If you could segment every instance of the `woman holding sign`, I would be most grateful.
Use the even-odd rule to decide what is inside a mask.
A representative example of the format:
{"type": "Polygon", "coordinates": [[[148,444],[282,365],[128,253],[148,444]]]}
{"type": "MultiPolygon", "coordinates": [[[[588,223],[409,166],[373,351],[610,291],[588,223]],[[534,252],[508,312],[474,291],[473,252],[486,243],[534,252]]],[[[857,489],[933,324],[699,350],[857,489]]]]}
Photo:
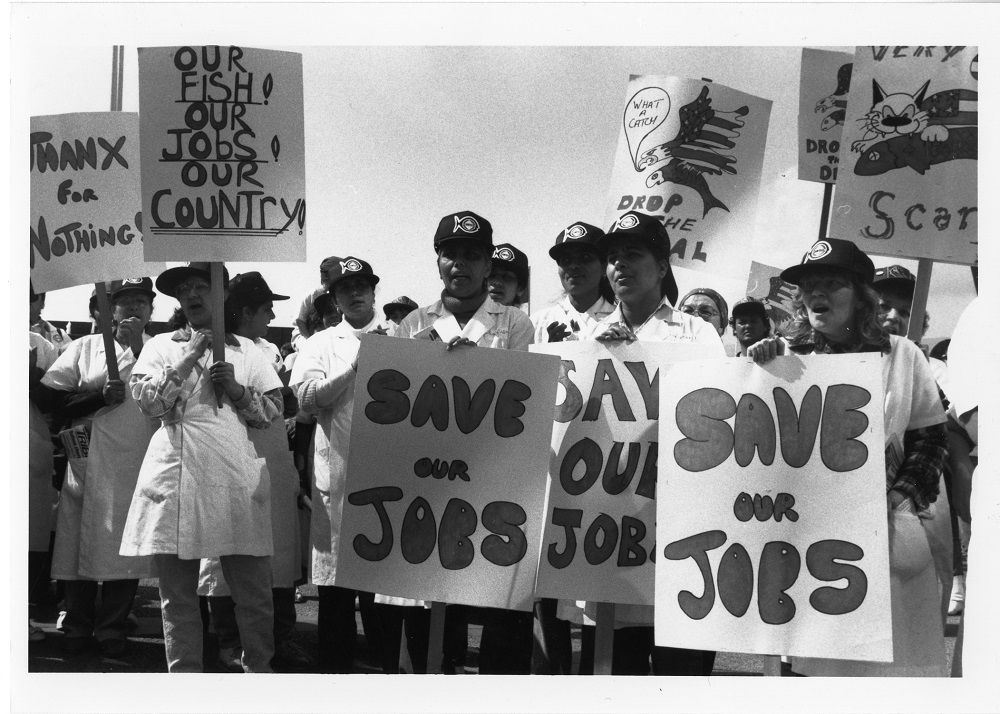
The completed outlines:
{"type": "MultiPolygon", "coordinates": [[[[447,341],[449,348],[460,346],[478,346],[526,351],[533,340],[533,326],[527,315],[517,307],[501,305],[490,296],[488,278],[495,263],[492,226],[486,219],[469,210],[444,216],[440,222],[433,240],[438,269],[444,288],[439,301],[410,313],[398,326],[396,337],[447,341]]],[[[467,638],[464,627],[467,617],[480,617],[484,625],[480,651],[480,674],[530,674],[532,646],[532,614],[489,608],[469,608],[451,605],[447,609],[445,632],[446,668],[460,665],[467,638]]]]}
{"type": "Polygon", "coordinates": [[[948,453],[944,413],[930,366],[918,347],[902,337],[887,334],[879,320],[879,300],[872,287],[875,271],[872,260],[849,240],[825,239],[814,244],[801,263],[782,272],[781,279],[797,286],[792,323],[781,337],[766,338],[749,348],[748,355],[761,364],[789,351],[802,355],[881,352],[885,402],[886,474],[889,529],[890,590],[892,614],[893,662],[888,663],[794,658],[792,667],[798,673],[816,676],[946,676],[946,657],[935,568],[928,539],[918,513],[926,512],[937,498],[939,480],[948,453]]]}
{"type": "Polygon", "coordinates": [[[229,334],[225,335],[224,360],[212,362],[211,336],[213,307],[221,308],[222,289],[228,288],[228,275],[223,271],[223,285],[213,288],[208,263],[194,263],[164,271],[156,281],[157,290],[179,300],[188,326],[149,339],[131,373],[131,392],[144,416],[159,418],[163,426],[155,432],[142,465],[122,539],[121,555],[153,555],[159,582],[168,670],[172,672],[202,672],[202,622],[197,592],[200,559],[218,557],[234,598],[243,651],[242,663],[245,672],[270,672],[274,653],[270,555],[272,551],[269,474],[264,460],[259,458],[246,430],[266,428],[282,414],[281,382],[261,350],[248,339],[229,334]]]}
{"type": "Polygon", "coordinates": [[[113,281],[110,296],[116,356],[120,379],[109,380],[103,335],[91,334],[71,343],[41,381],[47,386],[64,393],[62,414],[71,421],[72,431],[89,440],[89,450],[84,458],[71,458],[61,495],[52,568],[53,578],[65,581],[64,649],[68,652],[81,652],[95,637],[104,657],[120,657],[126,649],[127,621],[140,579],[150,576],[150,558],[118,555],[130,501],[122,495],[132,493],[150,440],[159,423],[144,416],[124,385],[150,336],[143,333],[152,313],[155,294],[150,277],[113,281]],[[100,607],[97,603],[99,582],[101,586],[100,607]]]}
{"type": "MultiPolygon", "coordinates": [[[[621,216],[598,242],[598,248],[606,257],[606,273],[619,303],[615,310],[602,321],[594,337],[601,342],[642,341],[697,342],[715,345],[719,358],[726,357],[721,339],[711,323],[673,309],[679,292],[669,263],[670,246],[669,235],[656,217],[630,210],[621,216]]],[[[710,675],[714,664],[715,652],[654,646],[653,607],[617,605],[615,609],[615,631],[611,674],[644,675],[649,673],[651,659],[653,675],[710,675]]],[[[594,618],[593,603],[588,605],[588,614],[594,618]]]]}
{"type": "MultiPolygon", "coordinates": [[[[374,309],[375,287],[379,281],[370,264],[355,257],[348,257],[329,267],[329,289],[343,317],[343,321],[310,337],[303,345],[295,362],[290,381],[303,412],[316,415],[313,503],[311,522],[312,557],[311,579],[319,590],[318,637],[321,673],[349,673],[352,669],[356,639],[355,598],[373,596],[335,585],[341,520],[353,408],[357,357],[362,333],[386,334],[389,328],[378,319],[374,309]]],[[[364,618],[368,643],[377,648],[378,630],[373,618],[364,618]]]]}

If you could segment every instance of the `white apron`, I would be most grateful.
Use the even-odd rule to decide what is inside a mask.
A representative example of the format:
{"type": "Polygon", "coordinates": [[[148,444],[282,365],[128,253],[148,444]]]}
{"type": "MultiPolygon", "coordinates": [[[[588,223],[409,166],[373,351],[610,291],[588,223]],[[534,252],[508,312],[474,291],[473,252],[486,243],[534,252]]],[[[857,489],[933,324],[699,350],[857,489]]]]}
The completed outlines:
{"type": "MultiPolygon", "coordinates": [[[[53,462],[53,448],[48,424],[43,413],[29,399],[28,410],[29,439],[28,450],[29,479],[28,486],[28,551],[47,552],[49,548],[53,509],[60,493],[52,486],[53,462]]],[[[29,330],[29,349],[34,351],[37,367],[47,371],[56,360],[59,352],[41,336],[29,330]]]]}

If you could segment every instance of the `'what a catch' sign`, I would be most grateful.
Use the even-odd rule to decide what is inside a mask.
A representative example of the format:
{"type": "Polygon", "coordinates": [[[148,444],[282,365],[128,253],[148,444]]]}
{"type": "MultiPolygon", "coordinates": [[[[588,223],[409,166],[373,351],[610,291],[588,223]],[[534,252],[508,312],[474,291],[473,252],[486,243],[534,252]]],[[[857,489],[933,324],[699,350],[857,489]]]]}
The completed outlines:
{"type": "Polygon", "coordinates": [[[103,112],[31,117],[30,141],[30,187],[31,199],[30,258],[32,285],[37,292],[139,275],[156,275],[166,266],[144,264],[141,207],[139,188],[139,119],[135,113],[103,112]]]}
{"type": "Polygon", "coordinates": [[[883,437],[883,395],[880,354],[869,354],[778,358],[763,368],[743,359],[694,363],[684,367],[684,380],[662,381],[660,433],[662,477],[658,499],[655,627],[657,645],[702,649],[890,662],[892,649],[883,437]]]}
{"type": "Polygon", "coordinates": [[[142,203],[147,225],[146,257],[157,260],[182,260],[291,262],[306,260],[306,220],[302,65],[301,54],[233,46],[139,48],[139,86],[142,152],[142,203]]]}
{"type": "Polygon", "coordinates": [[[542,528],[549,443],[559,364],[554,357],[500,349],[459,348],[449,351],[442,342],[366,336],[361,338],[336,578],[338,585],[400,597],[530,611],[542,528]]]}
{"type": "Polygon", "coordinates": [[[549,495],[537,589],[537,596],[633,605],[653,605],[653,598],[658,449],[657,422],[659,415],[661,368],[672,362],[716,356],[718,347],[703,344],[638,342],[609,346],[595,340],[532,345],[531,350],[559,355],[562,361],[552,441],[549,495]]]}

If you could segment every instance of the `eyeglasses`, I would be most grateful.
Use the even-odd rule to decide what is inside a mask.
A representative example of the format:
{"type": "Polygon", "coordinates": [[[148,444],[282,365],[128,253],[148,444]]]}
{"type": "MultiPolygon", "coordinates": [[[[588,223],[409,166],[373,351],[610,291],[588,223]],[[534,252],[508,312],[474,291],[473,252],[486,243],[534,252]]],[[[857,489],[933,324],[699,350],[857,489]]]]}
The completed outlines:
{"type": "Polygon", "coordinates": [[[175,291],[176,298],[186,298],[194,296],[202,297],[206,295],[211,291],[211,287],[208,283],[202,282],[191,284],[183,284],[176,286],[175,291]]]}
{"type": "Polygon", "coordinates": [[[697,315],[707,320],[720,314],[719,311],[709,307],[694,308],[693,306],[681,306],[680,311],[689,315],[697,315]]]}

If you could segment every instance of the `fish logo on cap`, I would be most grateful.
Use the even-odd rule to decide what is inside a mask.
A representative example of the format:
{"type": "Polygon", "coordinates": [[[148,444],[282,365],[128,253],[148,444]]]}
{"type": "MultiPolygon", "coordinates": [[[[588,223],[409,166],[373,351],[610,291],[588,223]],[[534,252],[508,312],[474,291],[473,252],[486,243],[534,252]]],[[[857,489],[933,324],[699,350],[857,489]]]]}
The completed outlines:
{"type": "Polygon", "coordinates": [[[142,285],[142,278],[126,278],[121,282],[124,284],[133,284],[142,285]]]}
{"type": "Polygon", "coordinates": [[[497,248],[494,252],[492,257],[495,259],[498,259],[510,262],[514,261],[515,257],[513,251],[509,248],[497,248]]]}
{"type": "Polygon", "coordinates": [[[356,272],[362,270],[362,265],[358,260],[354,259],[350,259],[345,261],[341,261],[340,265],[343,272],[356,272]]]}
{"type": "Polygon", "coordinates": [[[832,249],[831,245],[825,241],[818,241],[805,256],[805,260],[818,260],[831,253],[832,249]]]}
{"type": "Polygon", "coordinates": [[[638,225],[639,221],[638,217],[635,214],[629,213],[620,217],[614,226],[618,230],[627,230],[633,228],[638,225]]]}
{"type": "Polygon", "coordinates": [[[587,234],[587,230],[582,224],[575,224],[566,231],[566,239],[579,239],[584,238],[587,234]]]}
{"type": "Polygon", "coordinates": [[[455,215],[455,226],[454,230],[456,231],[460,230],[467,233],[475,233],[479,231],[480,227],[478,222],[473,216],[468,216],[461,218],[455,215]]]}

